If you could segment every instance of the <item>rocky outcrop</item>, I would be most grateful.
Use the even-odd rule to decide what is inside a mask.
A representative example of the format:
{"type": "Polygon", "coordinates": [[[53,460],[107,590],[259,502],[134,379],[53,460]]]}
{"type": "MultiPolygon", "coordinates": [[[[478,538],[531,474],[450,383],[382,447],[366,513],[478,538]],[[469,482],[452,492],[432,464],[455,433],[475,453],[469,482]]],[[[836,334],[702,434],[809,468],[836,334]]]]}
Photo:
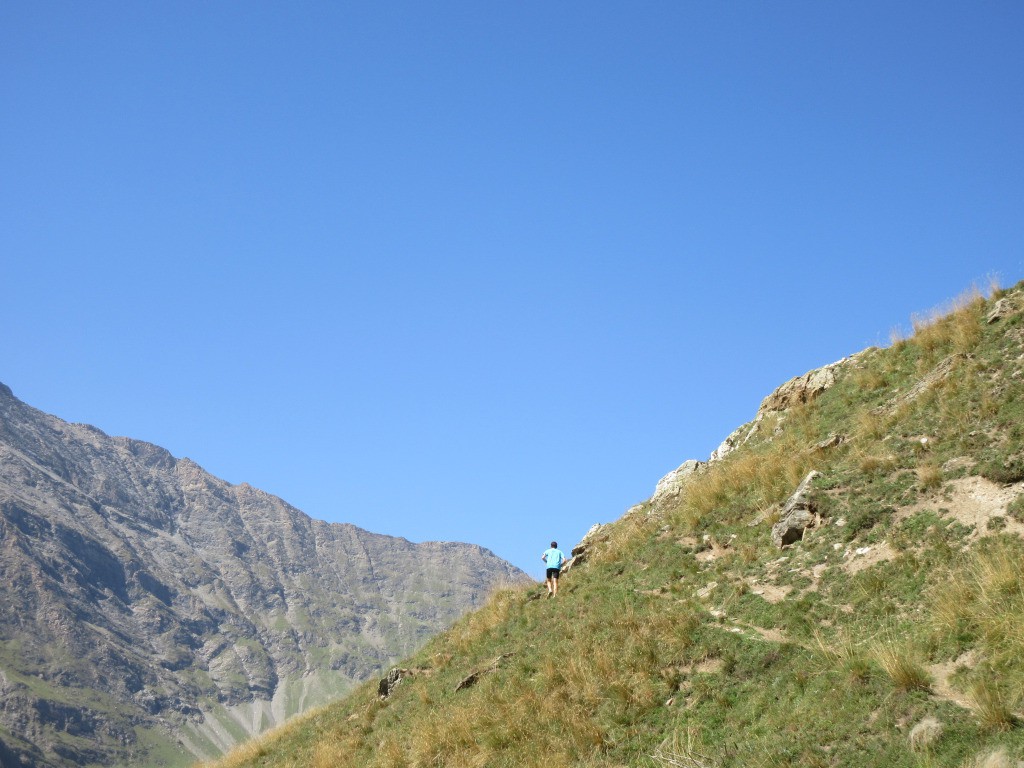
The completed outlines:
{"type": "Polygon", "coordinates": [[[381,699],[388,699],[403,679],[412,675],[411,671],[404,668],[395,667],[390,669],[386,676],[379,681],[378,688],[378,694],[381,699]]]}
{"type": "Polygon", "coordinates": [[[783,505],[778,521],[772,526],[771,535],[773,543],[780,549],[802,539],[807,528],[815,524],[817,518],[815,506],[810,492],[812,482],[821,474],[816,471],[811,471],[800,484],[796,490],[783,505]]]}
{"type": "Polygon", "coordinates": [[[844,359],[809,372],[803,375],[791,379],[776,389],[763,400],[759,410],[763,413],[785,411],[797,405],[810,402],[836,383],[838,369],[847,362],[848,358],[844,359]]]}
{"type": "Polygon", "coordinates": [[[747,442],[759,431],[762,415],[758,414],[754,421],[738,428],[728,435],[710,456],[708,460],[709,464],[717,462],[724,458],[735,449],[747,442]]]}
{"type": "Polygon", "coordinates": [[[0,668],[0,754],[22,755],[33,766],[123,763],[161,765],[145,745],[163,742],[166,750],[180,749],[182,764],[215,756],[245,734],[255,733],[343,691],[411,652],[470,608],[480,605],[495,585],[527,577],[478,545],[432,542],[420,544],[367,532],[351,525],[318,522],[275,497],[250,486],[229,484],[155,445],[106,435],[92,426],[70,424],[26,406],[0,386],[0,668]]]}
{"type": "Polygon", "coordinates": [[[561,569],[563,574],[568,572],[573,568],[578,567],[587,561],[598,543],[607,539],[607,524],[595,523],[587,532],[578,544],[572,548],[570,557],[561,569]]]}
{"type": "Polygon", "coordinates": [[[992,324],[1016,314],[1018,310],[1015,301],[1009,297],[1004,297],[996,301],[989,313],[985,316],[988,324],[992,324]]]}
{"type": "Polygon", "coordinates": [[[668,496],[677,495],[690,477],[699,472],[705,467],[706,463],[695,460],[688,460],[676,469],[662,477],[658,482],[651,500],[655,501],[668,496]]]}
{"type": "Polygon", "coordinates": [[[508,652],[500,655],[493,660],[490,664],[485,667],[472,672],[458,683],[454,690],[456,692],[469,688],[476,684],[482,676],[493,672],[499,669],[505,660],[515,655],[515,652],[508,652]]]}
{"type": "MultiPolygon", "coordinates": [[[[853,363],[872,349],[870,348],[858,353],[791,379],[764,398],[753,420],[735,429],[711,454],[707,462],[689,459],[659,480],[650,501],[656,511],[660,502],[672,499],[683,493],[687,482],[709,466],[721,460],[759,434],[768,414],[781,414],[798,405],[810,402],[835,384],[842,368],[853,363]]],[[[563,571],[586,562],[600,542],[607,539],[606,525],[595,524],[572,550],[572,558],[563,571]]],[[[833,435],[815,446],[816,450],[826,451],[843,443],[847,438],[842,435],[833,435]]],[[[795,507],[791,512],[794,527],[785,537],[795,536],[801,516],[795,507]]],[[[626,512],[626,518],[644,505],[637,505],[626,512]]]]}

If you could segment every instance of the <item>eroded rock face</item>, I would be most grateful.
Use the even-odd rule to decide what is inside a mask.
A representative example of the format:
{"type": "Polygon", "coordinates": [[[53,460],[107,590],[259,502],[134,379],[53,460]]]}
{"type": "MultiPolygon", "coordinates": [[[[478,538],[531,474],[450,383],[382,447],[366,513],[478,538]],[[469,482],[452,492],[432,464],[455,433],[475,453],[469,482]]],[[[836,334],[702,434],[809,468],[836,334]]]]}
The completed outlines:
{"type": "Polygon", "coordinates": [[[733,431],[709,457],[708,463],[714,463],[724,458],[737,448],[748,442],[759,433],[766,416],[773,413],[782,413],[798,405],[810,402],[836,383],[839,371],[872,349],[871,348],[789,380],[764,398],[753,420],[733,431]]]}
{"type": "Polygon", "coordinates": [[[572,548],[570,558],[562,567],[562,573],[568,573],[573,567],[578,567],[587,561],[592,554],[596,546],[607,539],[607,530],[608,524],[595,523],[578,543],[572,548]]]}
{"type": "Polygon", "coordinates": [[[412,651],[467,610],[481,604],[494,585],[528,577],[480,546],[437,542],[417,544],[346,525],[317,522],[281,500],[250,486],[229,484],[149,443],[108,436],[92,426],[70,424],[26,406],[0,385],[0,703],[0,753],[4,765],[62,766],[115,762],[155,766],[135,735],[138,726],[191,755],[205,759],[233,745],[239,731],[254,733],[337,694],[412,651]]]}
{"type": "Polygon", "coordinates": [[[690,477],[699,472],[705,467],[706,463],[695,460],[688,460],[679,467],[661,478],[657,484],[651,500],[654,501],[663,497],[679,493],[685,483],[690,477]]]}
{"type": "Polygon", "coordinates": [[[760,412],[784,411],[797,405],[809,402],[835,384],[837,377],[837,369],[847,361],[844,359],[839,361],[791,379],[779,387],[764,399],[760,407],[760,412]]]}

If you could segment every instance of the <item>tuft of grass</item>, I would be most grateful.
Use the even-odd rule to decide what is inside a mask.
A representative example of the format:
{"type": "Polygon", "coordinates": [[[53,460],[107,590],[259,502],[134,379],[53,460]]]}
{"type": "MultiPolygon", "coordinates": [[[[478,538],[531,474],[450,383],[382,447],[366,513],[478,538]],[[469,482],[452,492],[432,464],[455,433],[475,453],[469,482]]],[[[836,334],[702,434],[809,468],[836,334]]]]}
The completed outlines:
{"type": "Polygon", "coordinates": [[[920,654],[912,644],[901,638],[890,636],[875,643],[872,652],[873,659],[897,688],[902,691],[929,690],[932,684],[931,677],[923,665],[920,654]]]}
{"type": "Polygon", "coordinates": [[[919,486],[924,490],[930,491],[938,489],[942,485],[944,477],[943,471],[940,465],[934,462],[929,462],[919,466],[916,471],[917,479],[919,486]]]}
{"type": "Polygon", "coordinates": [[[983,728],[994,731],[1007,731],[1016,723],[1014,708],[1017,703],[1017,697],[1010,696],[998,683],[990,678],[985,678],[976,681],[972,686],[969,692],[969,697],[972,707],[976,713],[983,728]]]}
{"type": "Polygon", "coordinates": [[[985,299],[981,291],[975,286],[954,299],[951,303],[923,315],[914,315],[911,322],[915,333],[910,341],[927,353],[946,352],[968,352],[977,345],[983,332],[985,299]]]}
{"type": "Polygon", "coordinates": [[[863,454],[859,457],[858,464],[858,469],[865,474],[884,474],[892,471],[896,468],[897,464],[895,457],[888,455],[863,454]]]}
{"type": "Polygon", "coordinates": [[[871,670],[871,659],[863,647],[844,634],[837,635],[832,641],[828,641],[819,628],[815,627],[812,631],[815,647],[823,663],[822,667],[823,671],[830,671],[838,674],[849,683],[856,684],[861,684],[867,681],[871,670]]]}
{"type": "Polygon", "coordinates": [[[892,422],[892,417],[884,411],[877,409],[861,411],[855,418],[855,436],[872,441],[882,438],[890,429],[892,422]]]}

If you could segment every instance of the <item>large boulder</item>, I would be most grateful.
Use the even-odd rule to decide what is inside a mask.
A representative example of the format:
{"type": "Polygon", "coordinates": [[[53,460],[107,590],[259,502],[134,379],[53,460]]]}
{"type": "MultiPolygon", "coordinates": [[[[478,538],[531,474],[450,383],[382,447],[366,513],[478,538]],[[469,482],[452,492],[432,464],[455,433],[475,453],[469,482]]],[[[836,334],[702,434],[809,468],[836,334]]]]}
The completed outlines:
{"type": "Polygon", "coordinates": [[[773,543],[780,549],[802,539],[806,529],[814,525],[817,519],[817,512],[810,492],[812,481],[821,474],[816,471],[811,471],[800,484],[796,490],[783,505],[778,522],[772,528],[771,534],[773,543]]]}

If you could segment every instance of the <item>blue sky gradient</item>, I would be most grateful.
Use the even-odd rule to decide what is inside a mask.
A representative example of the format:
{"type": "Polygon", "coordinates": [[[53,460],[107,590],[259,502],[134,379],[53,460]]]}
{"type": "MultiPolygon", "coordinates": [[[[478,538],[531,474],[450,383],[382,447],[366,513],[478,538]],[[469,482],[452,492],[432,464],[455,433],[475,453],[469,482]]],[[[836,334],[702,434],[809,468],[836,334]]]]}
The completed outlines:
{"type": "Polygon", "coordinates": [[[409,538],[476,541],[540,577],[540,554],[552,538],[569,547],[595,522],[607,522],[649,495],[659,477],[688,458],[705,458],[783,380],[889,338],[891,330],[993,275],[1010,285],[1024,278],[1024,9],[1016,2],[715,2],[76,3],[43,1],[0,5],[0,248],[2,275],[0,378],[24,401],[61,417],[157,443],[232,482],[249,482],[318,517],[409,538]]]}

